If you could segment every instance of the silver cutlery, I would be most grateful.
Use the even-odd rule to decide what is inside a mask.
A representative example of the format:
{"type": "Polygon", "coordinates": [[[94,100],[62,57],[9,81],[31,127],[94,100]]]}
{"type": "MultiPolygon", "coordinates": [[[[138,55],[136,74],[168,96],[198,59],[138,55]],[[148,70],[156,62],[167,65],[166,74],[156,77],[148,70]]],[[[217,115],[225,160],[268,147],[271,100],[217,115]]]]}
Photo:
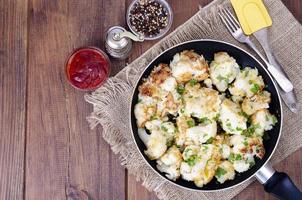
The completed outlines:
{"type": "MultiPolygon", "coordinates": [[[[257,48],[247,35],[244,34],[239,23],[235,17],[233,16],[229,10],[222,8],[220,8],[220,10],[218,14],[220,17],[222,21],[234,38],[238,41],[246,44],[257,53],[259,57],[263,60],[267,67],[267,69],[271,74],[276,82],[278,83],[279,87],[280,94],[283,100],[292,112],[297,113],[298,109],[297,99],[295,94],[293,90],[293,85],[285,73],[279,65],[276,68],[274,65],[270,64],[264,56],[259,52],[257,48]]],[[[268,43],[265,43],[265,41],[262,41],[266,48],[270,50],[269,46],[268,48],[268,43]]],[[[270,59],[274,60],[272,54],[269,55],[271,55],[270,59]]]]}
{"type": "MultiPolygon", "coordinates": [[[[264,51],[269,62],[275,66],[278,70],[283,72],[285,76],[289,79],[282,67],[276,59],[271,49],[269,44],[268,39],[267,29],[265,28],[258,31],[253,34],[256,38],[262,47],[264,51]]],[[[292,112],[297,113],[298,111],[297,97],[294,90],[287,92],[287,93],[281,90],[280,89],[280,94],[282,98],[286,95],[287,101],[284,101],[287,106],[289,107],[292,112]]]]}

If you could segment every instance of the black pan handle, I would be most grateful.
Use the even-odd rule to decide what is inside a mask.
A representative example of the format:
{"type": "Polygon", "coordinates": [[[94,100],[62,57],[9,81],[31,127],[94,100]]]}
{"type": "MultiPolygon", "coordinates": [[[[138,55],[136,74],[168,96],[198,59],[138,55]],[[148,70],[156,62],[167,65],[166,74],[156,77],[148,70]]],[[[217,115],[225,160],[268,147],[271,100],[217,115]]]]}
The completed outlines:
{"type": "Polygon", "coordinates": [[[259,172],[257,172],[256,176],[257,178],[264,186],[265,191],[272,194],[279,199],[284,200],[302,200],[302,194],[301,192],[295,185],[287,174],[283,172],[278,172],[274,170],[271,166],[267,165],[263,167],[262,167],[259,172]]]}

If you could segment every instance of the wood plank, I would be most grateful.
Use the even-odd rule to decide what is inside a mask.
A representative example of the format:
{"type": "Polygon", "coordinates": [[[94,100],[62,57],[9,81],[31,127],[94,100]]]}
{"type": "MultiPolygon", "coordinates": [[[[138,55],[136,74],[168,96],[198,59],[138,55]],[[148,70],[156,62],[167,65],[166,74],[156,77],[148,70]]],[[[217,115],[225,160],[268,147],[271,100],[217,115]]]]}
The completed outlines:
{"type": "Polygon", "coordinates": [[[286,7],[290,10],[296,19],[301,23],[302,23],[302,1],[300,0],[282,0],[282,1],[286,7]]]}
{"type": "Polygon", "coordinates": [[[25,138],[26,88],[26,72],[27,56],[26,52],[27,46],[27,0],[15,0],[17,1],[0,0],[0,74],[0,91],[1,95],[0,100],[0,153],[0,199],[23,199],[24,161],[25,138]]]}
{"type": "Polygon", "coordinates": [[[109,145],[105,143],[101,136],[101,129],[92,131],[89,128],[85,118],[91,111],[91,106],[86,103],[83,98],[83,93],[69,86],[65,79],[64,66],[67,56],[76,48],[83,46],[102,46],[104,35],[107,27],[113,23],[117,23],[123,18],[115,18],[122,8],[109,9],[113,2],[95,0],[87,1],[50,1],[30,0],[29,35],[29,70],[28,85],[30,89],[28,93],[28,109],[26,171],[26,199],[124,199],[125,192],[125,171],[120,165],[116,157],[110,150],[109,145]]]}
{"type": "MultiPolygon", "coordinates": [[[[112,153],[108,144],[103,139],[101,135],[102,131],[101,128],[90,132],[86,118],[92,110],[92,106],[83,101],[83,92],[77,91],[71,87],[66,87],[65,91],[68,102],[67,107],[68,119],[70,130],[70,139],[71,143],[70,150],[69,173],[69,180],[71,188],[76,184],[77,191],[82,190],[87,191],[88,195],[93,199],[125,199],[125,170],[121,166],[117,156],[112,153]]],[[[88,3],[83,1],[77,4],[71,4],[68,6],[70,11],[68,15],[68,19],[76,19],[72,24],[72,28],[67,32],[80,33],[83,38],[79,40],[78,35],[70,35],[70,44],[74,44],[78,46],[87,45],[99,46],[104,49],[104,39],[108,28],[115,25],[124,23],[124,19],[120,13],[124,12],[124,1],[120,0],[101,2],[103,1],[95,0],[88,3]],[[77,17],[79,11],[90,14],[77,17]],[[114,6],[113,3],[117,3],[121,6],[114,6]],[[80,40],[84,44],[79,44],[80,40]]],[[[116,73],[126,62],[113,60],[112,73],[116,73]]],[[[70,196],[76,192],[73,191],[70,196]]]]}

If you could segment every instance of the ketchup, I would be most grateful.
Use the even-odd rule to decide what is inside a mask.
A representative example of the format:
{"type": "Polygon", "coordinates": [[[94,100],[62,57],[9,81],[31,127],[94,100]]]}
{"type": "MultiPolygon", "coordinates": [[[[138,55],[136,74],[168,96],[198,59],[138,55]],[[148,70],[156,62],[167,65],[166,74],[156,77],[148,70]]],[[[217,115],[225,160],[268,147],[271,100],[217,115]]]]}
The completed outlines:
{"type": "Polygon", "coordinates": [[[79,49],[73,53],[70,57],[67,62],[66,71],[69,82],[75,87],[80,89],[89,90],[94,89],[101,85],[109,76],[110,66],[109,60],[106,54],[99,49],[92,47],[83,48],[79,49]]]}

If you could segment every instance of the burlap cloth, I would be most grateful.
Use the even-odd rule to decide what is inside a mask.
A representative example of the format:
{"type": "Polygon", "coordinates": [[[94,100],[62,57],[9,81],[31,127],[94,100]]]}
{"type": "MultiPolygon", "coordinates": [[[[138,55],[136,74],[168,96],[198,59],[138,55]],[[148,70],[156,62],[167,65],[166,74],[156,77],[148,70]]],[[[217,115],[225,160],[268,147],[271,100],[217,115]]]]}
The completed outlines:
{"type": "MultiPolygon", "coordinates": [[[[219,192],[197,192],[185,190],[174,185],[165,180],[154,172],[145,162],[135,146],[134,142],[131,137],[131,131],[129,125],[129,109],[132,91],[134,86],[142,71],[153,58],[166,49],[182,42],[194,39],[207,38],[227,41],[244,48],[247,49],[245,46],[235,41],[224,26],[217,15],[217,8],[218,4],[224,4],[221,6],[230,6],[229,1],[215,0],[210,4],[203,8],[184,24],[179,27],[172,33],[159,42],[137,59],[126,67],[114,77],[110,78],[105,85],[90,94],[85,95],[85,100],[93,105],[93,111],[88,118],[89,123],[92,129],[99,124],[103,127],[103,137],[110,145],[114,153],[119,154],[121,159],[121,164],[127,168],[130,173],[135,175],[147,189],[156,193],[159,199],[184,199],[188,200],[199,199],[230,199],[251,183],[255,179],[252,179],[232,189],[219,192]]],[[[297,93],[299,102],[302,102],[302,73],[301,69],[302,61],[302,27],[282,3],[280,0],[266,0],[265,3],[273,20],[273,25],[269,30],[269,34],[270,42],[276,56],[286,71],[293,82],[297,93]]],[[[284,104],[284,124],[282,137],[275,153],[271,160],[272,164],[279,162],[302,146],[302,112],[295,114],[291,113],[284,104]]]]}

